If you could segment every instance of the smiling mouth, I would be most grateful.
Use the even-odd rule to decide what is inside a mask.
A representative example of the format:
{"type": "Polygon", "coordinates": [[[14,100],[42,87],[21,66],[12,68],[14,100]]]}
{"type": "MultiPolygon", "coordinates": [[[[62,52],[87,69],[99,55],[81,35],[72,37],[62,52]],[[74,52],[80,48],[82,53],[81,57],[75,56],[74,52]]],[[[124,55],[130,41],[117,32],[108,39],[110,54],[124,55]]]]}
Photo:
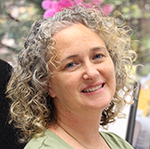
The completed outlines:
{"type": "Polygon", "coordinates": [[[84,93],[93,92],[103,87],[104,85],[105,84],[100,84],[102,85],[99,85],[95,87],[89,88],[81,91],[84,93]]]}

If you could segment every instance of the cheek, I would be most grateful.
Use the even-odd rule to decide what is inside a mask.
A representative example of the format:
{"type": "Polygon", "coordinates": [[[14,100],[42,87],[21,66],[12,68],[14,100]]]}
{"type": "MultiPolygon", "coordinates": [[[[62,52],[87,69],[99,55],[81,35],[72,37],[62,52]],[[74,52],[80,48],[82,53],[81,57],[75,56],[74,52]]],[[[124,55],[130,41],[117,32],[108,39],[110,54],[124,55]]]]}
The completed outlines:
{"type": "Polygon", "coordinates": [[[109,80],[110,85],[114,92],[116,88],[116,83],[115,70],[114,65],[112,61],[111,61],[106,65],[108,66],[104,68],[106,69],[104,70],[107,77],[107,80],[109,80]]]}
{"type": "Polygon", "coordinates": [[[75,74],[68,74],[70,75],[65,75],[67,76],[63,77],[63,81],[64,87],[67,89],[65,90],[71,91],[71,89],[73,89],[77,86],[77,82],[78,78],[75,74]]]}
{"type": "Polygon", "coordinates": [[[71,88],[73,88],[74,84],[75,86],[76,79],[72,73],[72,75],[63,74],[59,75],[58,75],[52,79],[54,80],[53,83],[53,87],[54,85],[57,90],[58,88],[62,90],[67,90],[71,88]]]}
{"type": "MultiPolygon", "coordinates": [[[[116,87],[116,80],[115,73],[114,64],[110,72],[110,76],[109,76],[111,79],[112,84],[111,82],[112,85],[112,90],[114,93],[115,95],[116,87]]],[[[114,96],[114,95],[113,94],[113,96],[114,96]]]]}
{"type": "Polygon", "coordinates": [[[113,63],[112,66],[110,69],[110,77],[111,77],[115,87],[116,87],[116,82],[115,71],[113,63]]]}
{"type": "Polygon", "coordinates": [[[114,78],[115,76],[115,71],[113,62],[110,60],[109,62],[105,63],[104,68],[103,67],[104,72],[107,76],[109,79],[109,77],[114,78]]]}

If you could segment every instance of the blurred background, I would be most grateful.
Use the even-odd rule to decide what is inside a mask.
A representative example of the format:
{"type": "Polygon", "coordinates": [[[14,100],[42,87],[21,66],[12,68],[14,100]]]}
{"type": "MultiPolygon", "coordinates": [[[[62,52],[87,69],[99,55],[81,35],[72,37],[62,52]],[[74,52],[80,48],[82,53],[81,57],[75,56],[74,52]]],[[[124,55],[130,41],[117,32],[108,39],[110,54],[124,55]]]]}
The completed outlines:
{"type": "MultiPolygon", "coordinates": [[[[135,70],[135,77],[139,80],[140,84],[138,101],[136,103],[136,107],[134,111],[135,117],[134,127],[138,125],[136,122],[140,122],[139,126],[134,132],[136,132],[138,137],[134,142],[134,147],[137,149],[150,149],[150,144],[148,148],[140,148],[140,143],[143,147],[144,140],[141,141],[141,136],[144,130],[142,129],[146,128],[146,130],[150,134],[150,123],[149,119],[150,115],[150,1],[148,0],[44,0],[19,0],[21,1],[15,0],[0,0],[0,59],[7,61],[10,65],[15,66],[17,59],[17,55],[23,47],[23,43],[32,24],[35,20],[48,17],[52,15],[59,10],[54,7],[59,6],[64,7],[75,5],[78,1],[79,2],[88,7],[91,5],[96,4],[100,5],[106,16],[107,15],[112,15],[116,10],[122,13],[123,17],[126,22],[133,30],[132,39],[136,41],[132,43],[132,48],[138,53],[138,57],[135,63],[135,67],[138,63],[143,65],[138,67],[135,70]],[[142,117],[148,119],[144,124],[140,123],[142,117]],[[146,122],[149,124],[149,127],[144,126],[146,122]]],[[[131,106],[126,115],[133,115],[131,112],[131,106]]],[[[150,141],[150,135],[149,136],[149,143],[150,141]]],[[[127,133],[127,130],[124,132],[127,133]]]]}

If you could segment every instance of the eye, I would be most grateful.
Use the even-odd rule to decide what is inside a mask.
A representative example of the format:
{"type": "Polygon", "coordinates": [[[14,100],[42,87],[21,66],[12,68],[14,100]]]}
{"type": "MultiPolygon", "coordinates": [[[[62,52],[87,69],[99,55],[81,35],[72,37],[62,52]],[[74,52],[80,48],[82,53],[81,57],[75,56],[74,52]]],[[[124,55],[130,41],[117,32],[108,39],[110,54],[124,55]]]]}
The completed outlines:
{"type": "Polygon", "coordinates": [[[76,66],[77,65],[79,64],[76,62],[72,62],[68,63],[65,67],[66,68],[71,68],[76,66]]]}
{"type": "Polygon", "coordinates": [[[104,56],[101,54],[95,54],[92,59],[92,60],[99,59],[100,59],[104,56]]]}

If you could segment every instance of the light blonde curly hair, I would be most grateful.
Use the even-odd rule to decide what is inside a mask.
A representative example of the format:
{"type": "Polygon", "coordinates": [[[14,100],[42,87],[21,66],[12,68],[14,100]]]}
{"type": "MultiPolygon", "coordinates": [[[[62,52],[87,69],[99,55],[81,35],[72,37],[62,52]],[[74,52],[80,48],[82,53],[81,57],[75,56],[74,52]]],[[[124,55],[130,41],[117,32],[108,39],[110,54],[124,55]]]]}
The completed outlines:
{"type": "Polygon", "coordinates": [[[126,98],[130,92],[133,88],[132,84],[133,82],[129,72],[132,68],[133,62],[136,58],[136,54],[131,48],[131,41],[130,34],[132,30],[128,27],[124,25],[124,23],[118,16],[122,15],[117,15],[112,17],[108,17],[104,16],[100,8],[94,7],[89,9],[79,6],[75,6],[75,7],[62,10],[62,11],[57,13],[52,17],[43,20],[39,20],[34,23],[30,31],[24,44],[24,49],[20,53],[18,59],[18,64],[16,68],[14,68],[12,75],[7,88],[7,92],[8,96],[12,101],[10,111],[11,118],[11,122],[13,122],[14,126],[20,129],[22,133],[21,137],[24,141],[29,139],[34,136],[37,137],[42,135],[49,124],[53,123],[56,115],[52,97],[49,96],[46,90],[47,85],[51,72],[48,67],[50,63],[54,65],[56,54],[56,49],[54,49],[55,42],[53,38],[54,35],[65,28],[77,23],[81,23],[102,37],[106,45],[110,55],[113,61],[115,69],[116,83],[116,91],[114,97],[111,102],[109,106],[103,111],[101,120],[100,124],[104,127],[108,124],[114,121],[116,117],[121,111],[125,104],[127,103],[126,98]],[[123,91],[123,94],[120,94],[120,91],[123,91]],[[49,59],[48,55],[52,55],[49,59]]]}

